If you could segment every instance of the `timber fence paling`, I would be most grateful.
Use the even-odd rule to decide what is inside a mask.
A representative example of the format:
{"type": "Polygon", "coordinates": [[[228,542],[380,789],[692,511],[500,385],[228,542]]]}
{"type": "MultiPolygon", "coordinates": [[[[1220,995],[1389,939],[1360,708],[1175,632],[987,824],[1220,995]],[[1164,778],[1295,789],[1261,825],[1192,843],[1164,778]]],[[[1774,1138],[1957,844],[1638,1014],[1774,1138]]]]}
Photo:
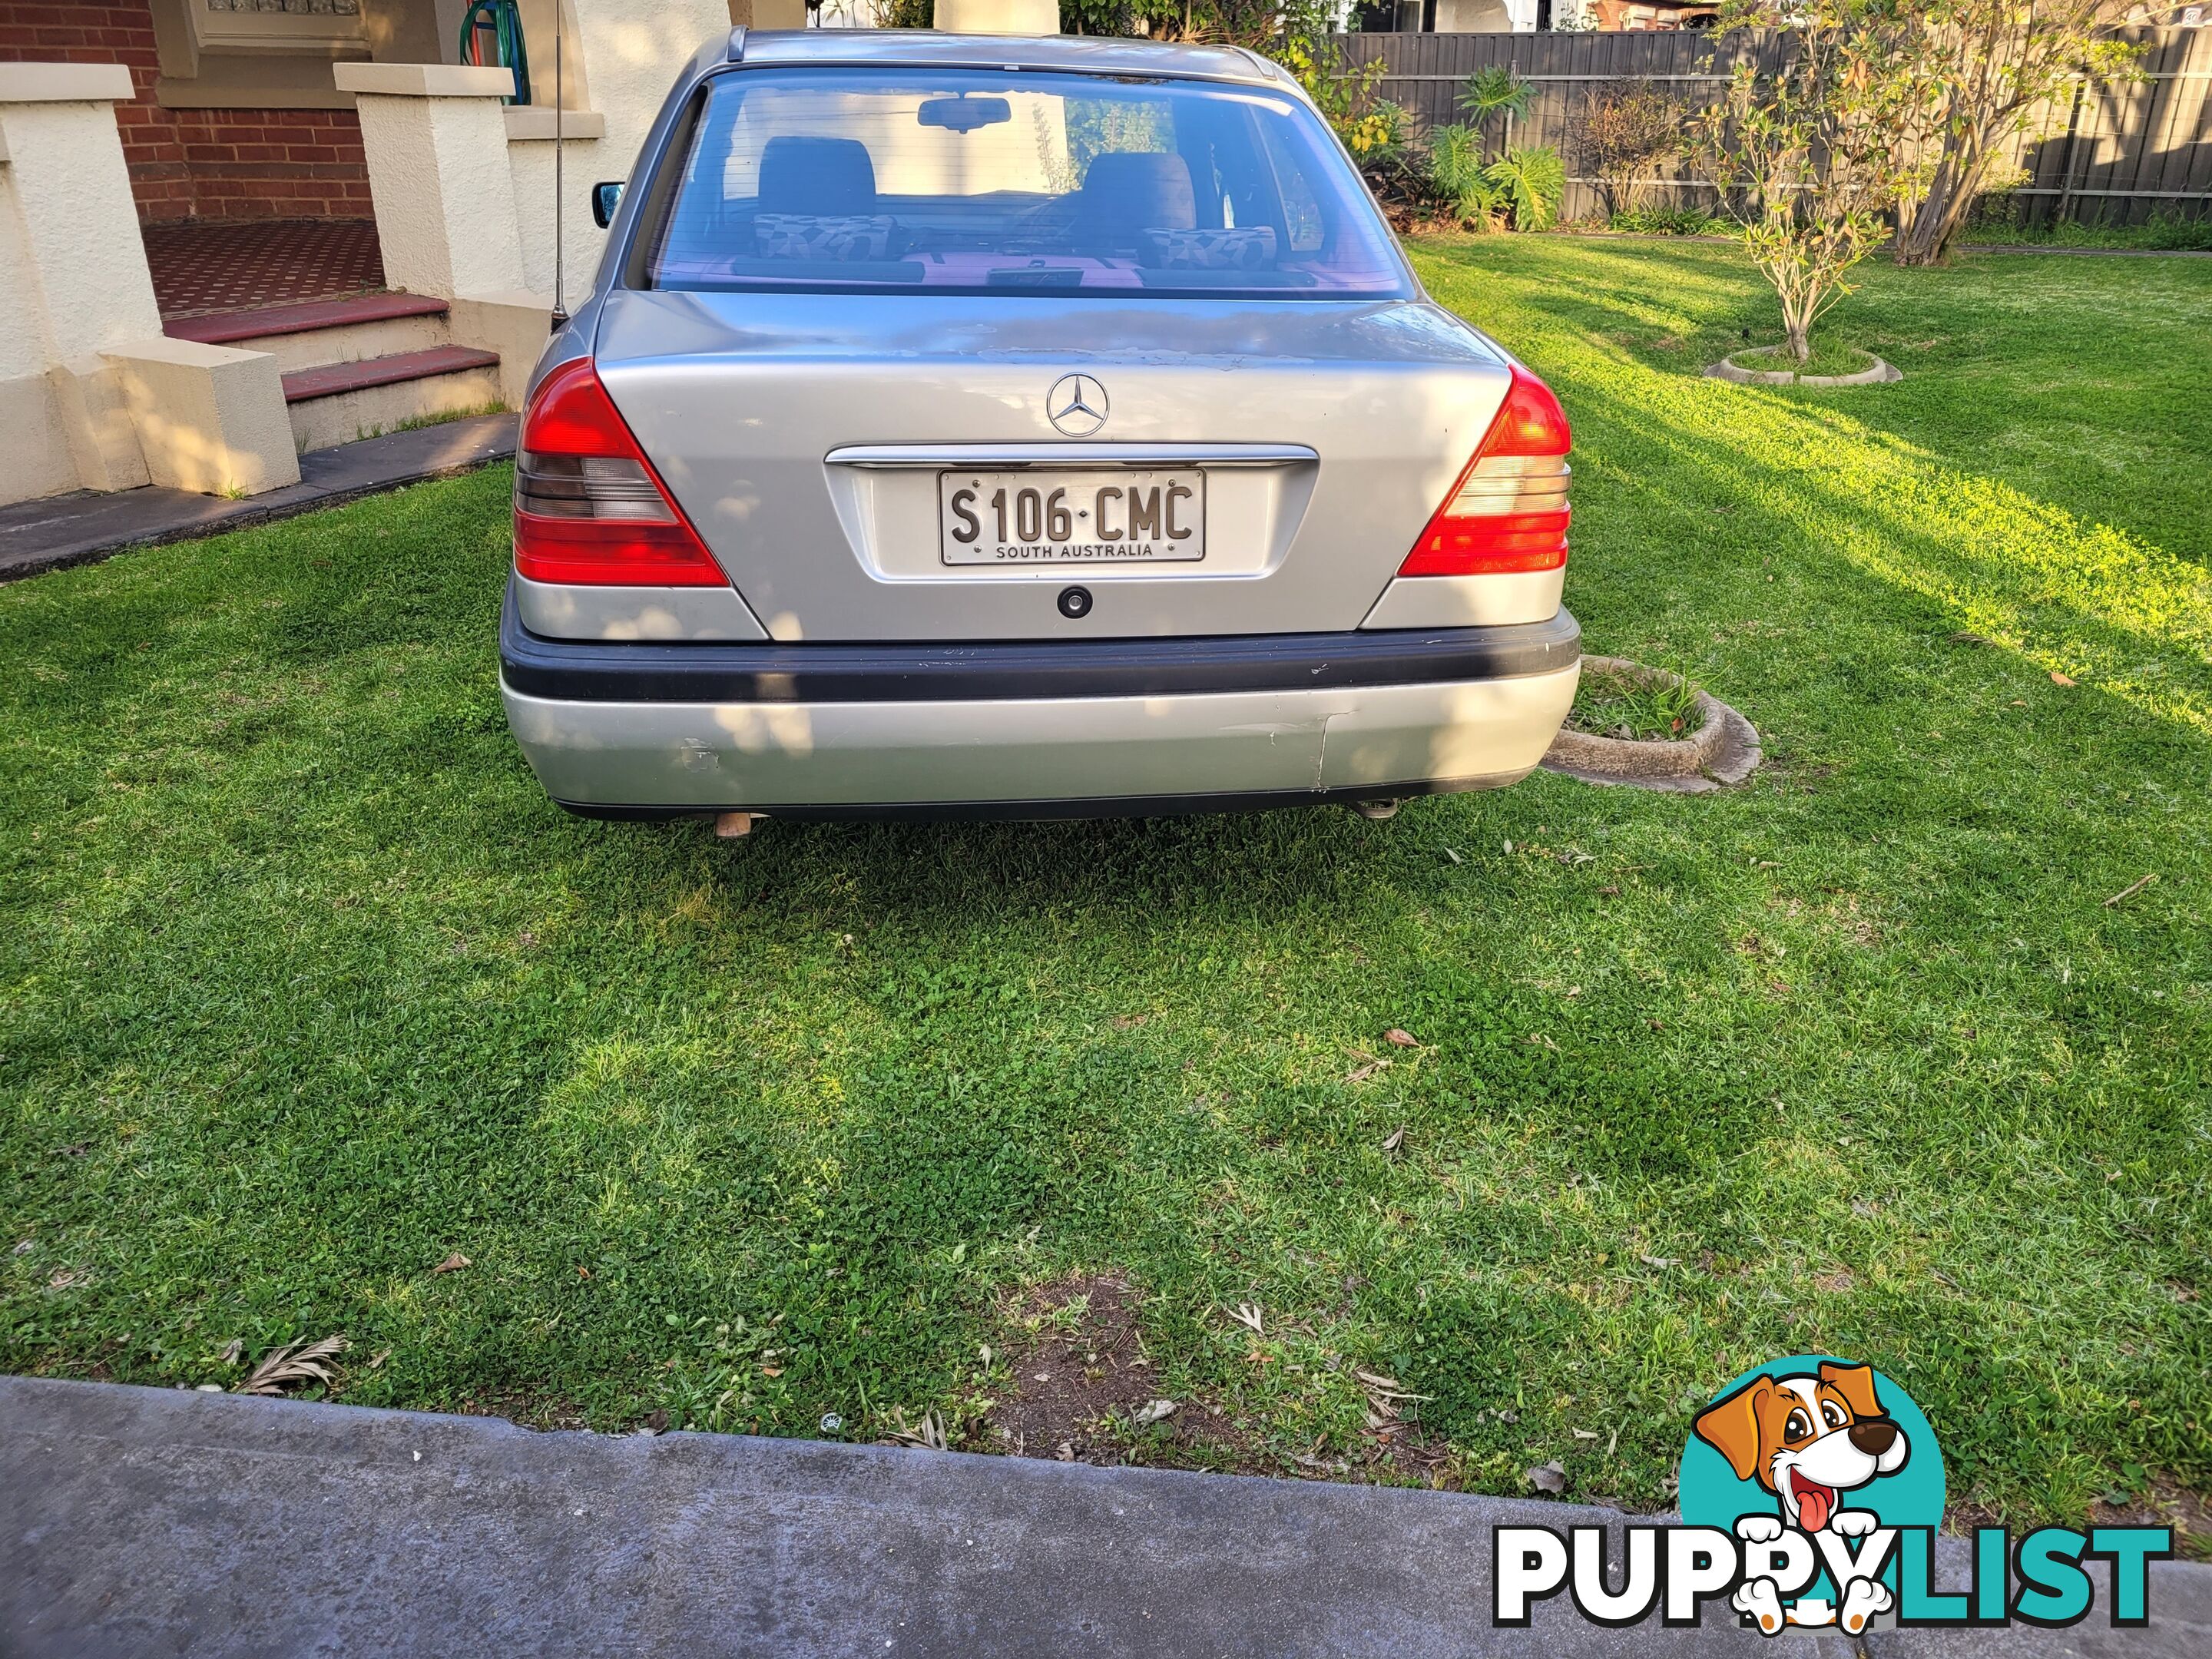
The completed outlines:
{"type": "MultiPolygon", "coordinates": [[[[2002,155],[2027,170],[2016,194],[2024,223],[2044,223],[2063,217],[2133,223],[2158,214],[2212,214],[2212,28],[2116,30],[2117,37],[2146,46],[2142,79],[2069,88],[2032,115],[2027,131],[2007,141],[2002,155]]],[[[1692,106],[1715,93],[1739,61],[1772,66],[1786,42],[1771,32],[1584,32],[1521,33],[1360,33],[1336,36],[1349,65],[1386,62],[1377,95],[1407,106],[1424,131],[1463,120],[1457,100],[1468,77],[1492,64],[1510,67],[1533,86],[1527,112],[1510,124],[1493,117],[1485,133],[1492,145],[1553,145],[1567,161],[1570,180],[1563,216],[1580,220],[1602,212],[1599,194],[1577,152],[1577,108],[1593,88],[1607,80],[1645,77],[1692,106]]],[[[1711,205],[1713,191],[1686,162],[1668,165],[1649,198],[1663,205],[1711,205]]]]}

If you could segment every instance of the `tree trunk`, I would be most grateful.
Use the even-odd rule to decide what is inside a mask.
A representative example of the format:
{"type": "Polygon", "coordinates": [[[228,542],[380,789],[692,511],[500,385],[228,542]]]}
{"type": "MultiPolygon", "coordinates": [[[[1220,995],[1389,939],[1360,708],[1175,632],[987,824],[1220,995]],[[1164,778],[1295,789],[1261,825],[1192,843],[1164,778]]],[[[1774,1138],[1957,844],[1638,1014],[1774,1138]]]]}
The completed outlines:
{"type": "Polygon", "coordinates": [[[1976,198],[1988,165],[1989,150],[1977,142],[1963,151],[1946,153],[1908,222],[1901,222],[1894,258],[1898,264],[1909,266],[1933,266],[1943,261],[1976,198]]]}
{"type": "Polygon", "coordinates": [[[1811,356],[1809,333],[1814,318],[1818,314],[1820,289],[1817,283],[1805,279],[1811,274],[1802,273],[1798,281],[1777,287],[1781,305],[1787,349],[1794,362],[1802,367],[1811,356]]]}

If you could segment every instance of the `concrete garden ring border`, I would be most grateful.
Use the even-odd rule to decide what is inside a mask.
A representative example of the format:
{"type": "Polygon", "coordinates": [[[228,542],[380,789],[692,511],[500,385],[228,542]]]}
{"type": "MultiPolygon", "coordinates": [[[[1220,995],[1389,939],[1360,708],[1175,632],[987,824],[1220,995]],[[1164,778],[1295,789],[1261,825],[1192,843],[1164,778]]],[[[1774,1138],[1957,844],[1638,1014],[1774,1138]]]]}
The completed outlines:
{"type": "MultiPolygon", "coordinates": [[[[1544,768],[1592,784],[1617,784],[1674,793],[1706,793],[1744,781],[1761,763],[1762,747],[1759,733],[1741,714],[1700,690],[1697,696],[1703,723],[1688,738],[1666,741],[1633,741],[1562,729],[1540,763],[1544,768]]],[[[1623,659],[1585,655],[1583,668],[1673,684],[1680,677],[1623,659]]]]}
{"type": "Polygon", "coordinates": [[[1868,353],[1872,361],[1869,368],[1847,375],[1801,375],[1790,370],[1766,371],[1742,368],[1732,359],[1755,352],[1777,350],[1780,348],[1748,348],[1706,368],[1704,375],[1740,384],[1797,386],[1819,388],[1845,387],[1899,381],[1904,378],[1901,371],[1874,354],[1868,353]]]}

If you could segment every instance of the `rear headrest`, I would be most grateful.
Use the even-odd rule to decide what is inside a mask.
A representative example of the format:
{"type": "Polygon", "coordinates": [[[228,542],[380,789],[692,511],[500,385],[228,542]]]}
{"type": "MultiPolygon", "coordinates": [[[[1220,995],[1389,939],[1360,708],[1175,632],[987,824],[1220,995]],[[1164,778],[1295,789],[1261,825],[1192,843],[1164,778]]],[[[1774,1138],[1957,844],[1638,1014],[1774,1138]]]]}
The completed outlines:
{"type": "Polygon", "coordinates": [[[1106,152],[1095,157],[1082,184],[1083,216],[1094,234],[1104,233],[1118,246],[1133,246],[1137,229],[1190,229],[1196,226],[1194,191],[1188,164],[1179,154],[1144,152],[1106,152]]]}
{"type": "Polygon", "coordinates": [[[758,211],[823,216],[872,214],[876,205],[876,181],[869,151],[857,140],[786,136],[770,138],[763,149],[759,173],[758,211]]]}

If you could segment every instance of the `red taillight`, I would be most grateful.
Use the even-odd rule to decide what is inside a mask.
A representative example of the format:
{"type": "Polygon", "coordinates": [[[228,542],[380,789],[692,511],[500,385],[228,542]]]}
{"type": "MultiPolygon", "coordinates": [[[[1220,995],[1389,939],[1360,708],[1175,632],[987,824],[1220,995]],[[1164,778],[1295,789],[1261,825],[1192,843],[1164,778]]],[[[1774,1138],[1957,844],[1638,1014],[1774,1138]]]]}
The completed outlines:
{"type": "Polygon", "coordinates": [[[514,516],[515,568],[532,581],[585,585],[726,586],[728,580],[664,489],[586,358],[565,363],[548,374],[531,399],[523,421],[517,461],[514,516]]]}
{"type": "Polygon", "coordinates": [[[1566,455],[1572,441],[1567,421],[1555,397],[1541,381],[1516,364],[1506,398],[1472,459],[1444,499],[1401,567],[1401,576],[1486,574],[1558,568],[1566,563],[1568,518],[1566,455]]]}

